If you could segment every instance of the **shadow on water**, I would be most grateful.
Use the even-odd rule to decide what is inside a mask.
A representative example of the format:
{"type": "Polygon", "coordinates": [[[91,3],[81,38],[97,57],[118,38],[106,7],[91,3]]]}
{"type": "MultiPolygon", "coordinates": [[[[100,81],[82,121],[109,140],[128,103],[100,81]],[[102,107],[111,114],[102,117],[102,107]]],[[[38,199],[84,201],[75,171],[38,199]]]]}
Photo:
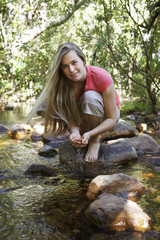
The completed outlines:
{"type": "MultiPolygon", "coordinates": [[[[160,174],[149,163],[156,160],[156,156],[149,154],[139,157],[138,161],[124,166],[105,167],[97,170],[93,169],[92,174],[88,175],[82,171],[72,171],[59,165],[58,156],[50,158],[45,158],[38,155],[38,151],[42,144],[41,142],[34,143],[27,139],[23,141],[17,141],[9,139],[6,135],[1,135],[0,138],[0,240],[35,240],[33,239],[42,240],[113,240],[156,240],[160,239],[160,174]],[[142,208],[152,219],[152,229],[144,233],[134,231],[114,232],[108,232],[103,229],[93,226],[91,222],[85,217],[85,211],[90,203],[86,196],[87,188],[91,180],[96,176],[102,174],[112,174],[122,172],[137,179],[144,184],[146,188],[146,192],[141,198],[138,203],[142,208]],[[24,171],[33,163],[37,163],[51,166],[57,169],[57,176],[47,177],[41,176],[33,177],[24,175],[24,171]]],[[[15,123],[19,123],[24,122],[26,116],[30,109],[24,105],[23,108],[18,107],[14,111],[2,112],[0,118],[0,124],[11,126],[15,123]]]]}

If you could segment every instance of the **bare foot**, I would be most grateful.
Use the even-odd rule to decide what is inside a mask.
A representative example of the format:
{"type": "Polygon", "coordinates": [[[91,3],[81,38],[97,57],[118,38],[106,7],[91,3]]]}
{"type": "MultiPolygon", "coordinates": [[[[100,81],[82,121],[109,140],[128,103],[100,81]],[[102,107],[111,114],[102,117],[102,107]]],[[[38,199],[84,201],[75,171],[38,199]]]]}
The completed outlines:
{"type": "Polygon", "coordinates": [[[100,142],[99,139],[100,138],[96,139],[96,141],[94,140],[93,142],[91,138],[90,140],[87,152],[85,156],[84,161],[89,162],[93,162],[97,160],[98,158],[98,154],[100,146],[100,142]]]}

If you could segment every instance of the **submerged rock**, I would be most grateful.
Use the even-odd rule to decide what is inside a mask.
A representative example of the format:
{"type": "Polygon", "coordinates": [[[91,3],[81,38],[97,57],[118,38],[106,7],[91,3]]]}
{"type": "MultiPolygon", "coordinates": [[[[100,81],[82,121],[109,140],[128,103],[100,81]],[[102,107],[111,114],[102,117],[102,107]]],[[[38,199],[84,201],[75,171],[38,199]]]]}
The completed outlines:
{"type": "Polygon", "coordinates": [[[90,184],[88,188],[87,195],[86,195],[89,200],[93,200],[99,195],[103,193],[107,193],[114,194],[117,196],[123,197],[125,198],[134,200],[138,198],[137,197],[143,193],[144,193],[145,189],[144,185],[136,179],[122,173],[117,173],[119,174],[107,175],[100,175],[93,179],[90,184]]]}
{"type": "Polygon", "coordinates": [[[9,128],[6,126],[0,124],[0,133],[7,132],[9,131],[9,128]]]}
{"type": "Polygon", "coordinates": [[[137,231],[142,231],[142,232],[146,231],[150,229],[151,221],[150,217],[134,202],[130,200],[125,199],[121,197],[118,197],[112,194],[103,193],[92,203],[89,206],[85,213],[88,218],[97,226],[112,231],[123,231],[129,229],[133,229],[137,231]]]}
{"type": "Polygon", "coordinates": [[[31,175],[35,176],[36,175],[48,176],[52,176],[57,174],[57,171],[52,167],[47,166],[45,165],[37,164],[33,164],[23,173],[26,175],[31,175]]]}

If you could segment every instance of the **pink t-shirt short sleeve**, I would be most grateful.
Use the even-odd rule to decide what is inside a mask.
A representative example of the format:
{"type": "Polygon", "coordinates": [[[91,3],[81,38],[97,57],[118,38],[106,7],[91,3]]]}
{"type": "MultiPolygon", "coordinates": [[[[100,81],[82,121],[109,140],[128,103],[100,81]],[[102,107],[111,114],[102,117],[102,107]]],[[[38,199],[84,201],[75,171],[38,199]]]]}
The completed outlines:
{"type": "MultiPolygon", "coordinates": [[[[87,76],[85,88],[84,92],[85,91],[93,90],[102,94],[113,82],[113,80],[109,73],[104,69],[99,67],[93,66],[88,66],[86,67],[87,71],[87,76]]],[[[115,89],[116,99],[116,103],[118,108],[120,108],[120,100],[117,92],[115,89]]]]}

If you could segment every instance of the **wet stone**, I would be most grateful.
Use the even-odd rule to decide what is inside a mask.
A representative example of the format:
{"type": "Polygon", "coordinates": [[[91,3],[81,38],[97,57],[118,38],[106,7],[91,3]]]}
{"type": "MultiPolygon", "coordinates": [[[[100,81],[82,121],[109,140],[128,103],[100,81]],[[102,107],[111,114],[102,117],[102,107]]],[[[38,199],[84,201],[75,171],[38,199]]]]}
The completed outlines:
{"type": "Polygon", "coordinates": [[[88,188],[87,194],[87,198],[90,200],[94,200],[97,196],[105,192],[106,193],[114,194],[117,196],[123,197],[132,200],[136,200],[138,199],[140,195],[144,193],[145,189],[144,185],[136,179],[127,175],[122,173],[117,173],[119,174],[105,175],[100,175],[93,179],[90,184],[88,188]]]}
{"type": "Polygon", "coordinates": [[[30,137],[33,142],[42,141],[42,134],[38,133],[37,131],[33,131],[30,137]]]}
{"type": "Polygon", "coordinates": [[[40,156],[49,157],[55,157],[53,156],[57,155],[57,151],[51,146],[47,144],[48,145],[45,145],[40,149],[38,153],[40,156]]]}
{"type": "Polygon", "coordinates": [[[129,138],[121,138],[114,140],[112,140],[108,141],[108,144],[112,144],[118,142],[122,142],[122,141],[132,145],[136,150],[136,151],[140,151],[144,153],[149,151],[150,152],[156,153],[160,153],[160,145],[150,136],[146,134],[139,134],[138,136],[129,138]]]}
{"type": "Polygon", "coordinates": [[[44,165],[37,164],[33,164],[23,173],[26,175],[30,175],[37,176],[35,175],[46,176],[52,176],[57,174],[57,171],[52,167],[51,167],[44,165]]]}
{"type": "Polygon", "coordinates": [[[0,124],[0,133],[7,132],[9,131],[9,128],[5,126],[0,124]]]}
{"type": "Polygon", "coordinates": [[[82,168],[85,169],[91,169],[91,165],[98,166],[103,165],[103,168],[105,164],[105,166],[130,163],[131,160],[133,160],[137,159],[137,154],[134,148],[134,147],[127,143],[119,142],[121,143],[116,143],[111,145],[103,143],[100,146],[98,160],[92,163],[85,162],[83,161],[87,148],[82,148],[77,151],[77,149],[67,140],[60,146],[59,151],[59,159],[61,164],[67,165],[71,168],[73,169],[77,167],[77,164],[81,164],[82,168]]]}
{"type": "Polygon", "coordinates": [[[119,120],[119,121],[114,128],[102,134],[102,139],[107,140],[120,138],[125,137],[129,137],[138,136],[139,134],[138,130],[134,127],[124,120],[120,119],[122,120],[119,120]]]}
{"type": "Polygon", "coordinates": [[[153,158],[152,156],[151,164],[156,166],[159,167],[160,167],[160,156],[154,156],[153,158]]]}
{"type": "Polygon", "coordinates": [[[149,216],[134,202],[130,200],[127,200],[121,197],[118,197],[112,194],[103,193],[93,202],[91,203],[85,213],[86,215],[92,223],[99,227],[104,228],[110,231],[124,231],[130,229],[139,231],[143,232],[149,230],[151,225],[151,220],[149,216]]]}

